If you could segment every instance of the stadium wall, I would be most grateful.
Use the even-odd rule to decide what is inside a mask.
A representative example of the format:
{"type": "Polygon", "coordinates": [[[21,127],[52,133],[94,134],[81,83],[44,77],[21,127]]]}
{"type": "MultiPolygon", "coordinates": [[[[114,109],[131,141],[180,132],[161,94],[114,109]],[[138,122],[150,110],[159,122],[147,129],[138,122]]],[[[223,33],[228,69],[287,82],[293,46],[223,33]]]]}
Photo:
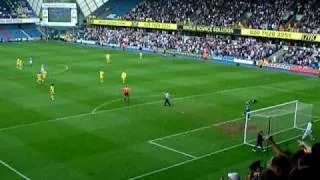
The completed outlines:
{"type": "MultiPolygon", "coordinates": [[[[273,63],[269,63],[264,65],[264,68],[286,72],[315,76],[319,77],[320,70],[302,66],[292,65],[288,65],[273,63]]],[[[145,48],[139,49],[138,47],[134,46],[127,46],[126,45],[125,50],[132,51],[141,51],[141,50],[147,53],[153,53],[169,55],[176,57],[186,57],[194,59],[202,60],[206,60],[201,57],[201,56],[194,54],[192,54],[184,53],[172,50],[165,51],[165,52],[161,50],[157,50],[157,51],[149,48],[145,48]]],[[[257,62],[244,59],[239,59],[232,56],[212,56],[207,60],[228,64],[233,64],[242,65],[250,67],[257,67],[257,62]]],[[[119,49],[124,49],[118,44],[100,44],[95,41],[91,41],[79,40],[74,41],[68,40],[68,41],[76,44],[93,46],[98,47],[108,48],[119,49]]],[[[65,39],[62,36],[61,39],[65,39]]]]}
{"type": "Polygon", "coordinates": [[[237,35],[240,36],[259,37],[264,38],[281,39],[301,41],[312,42],[320,42],[320,34],[301,33],[297,32],[279,31],[271,30],[249,29],[241,28],[243,29],[237,28],[221,27],[201,26],[197,26],[181,25],[169,23],[147,22],[132,21],[112,20],[106,20],[88,19],[88,24],[91,25],[109,26],[114,27],[133,27],[149,29],[170,30],[175,30],[173,31],[181,30],[185,31],[202,32],[217,34],[237,35]]]}

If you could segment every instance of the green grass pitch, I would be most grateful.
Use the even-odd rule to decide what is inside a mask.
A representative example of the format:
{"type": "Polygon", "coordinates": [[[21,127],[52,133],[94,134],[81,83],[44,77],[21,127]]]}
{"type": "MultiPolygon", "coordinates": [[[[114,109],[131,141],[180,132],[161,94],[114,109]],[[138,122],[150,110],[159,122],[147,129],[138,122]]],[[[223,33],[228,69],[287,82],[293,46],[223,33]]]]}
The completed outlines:
{"type": "MultiPolygon", "coordinates": [[[[252,109],[262,108],[297,99],[314,105],[313,114],[315,121],[320,115],[319,79],[296,75],[228,65],[148,54],[144,54],[142,63],[138,63],[139,57],[138,53],[81,46],[55,42],[40,42],[0,44],[0,163],[1,179],[7,180],[24,178],[53,180],[62,179],[127,179],[131,178],[152,179],[218,179],[229,172],[240,172],[243,177],[248,171],[249,164],[256,159],[266,160],[273,154],[272,150],[266,153],[252,152],[249,146],[241,145],[243,137],[241,129],[233,128],[234,122],[241,121],[245,101],[253,97],[259,101],[252,109]],[[120,77],[122,70],[128,73],[127,83],[131,90],[130,104],[122,102],[121,90],[123,86],[120,77]],[[44,63],[48,72],[48,78],[43,85],[36,85],[36,73],[44,63]],[[172,96],[173,107],[163,107],[163,92],[168,89],[172,96]],[[56,90],[56,102],[49,101],[49,84],[54,82],[56,90]],[[24,60],[23,70],[16,70],[15,63],[17,56],[24,60]],[[98,74],[99,70],[105,70],[105,80],[103,84],[99,83],[98,74]],[[111,55],[111,64],[105,64],[105,55],[108,51],[111,55]],[[34,66],[29,68],[27,60],[29,56],[33,56],[34,66]]],[[[297,146],[296,140],[282,144],[282,147],[294,150],[297,146]]],[[[315,136],[320,137],[319,124],[315,123],[315,136]]]]}

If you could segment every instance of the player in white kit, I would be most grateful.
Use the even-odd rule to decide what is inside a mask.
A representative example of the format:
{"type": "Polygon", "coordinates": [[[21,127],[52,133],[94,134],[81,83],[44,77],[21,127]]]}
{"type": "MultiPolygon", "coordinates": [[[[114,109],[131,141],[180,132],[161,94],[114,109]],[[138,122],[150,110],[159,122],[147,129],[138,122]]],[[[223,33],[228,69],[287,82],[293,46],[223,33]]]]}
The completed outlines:
{"type": "Polygon", "coordinates": [[[40,72],[43,73],[45,70],[44,64],[41,64],[40,72]]]}
{"type": "Polygon", "coordinates": [[[309,136],[311,140],[314,140],[314,137],[312,135],[312,126],[313,122],[311,121],[309,121],[307,125],[307,128],[306,128],[304,133],[302,137],[302,141],[303,140],[309,136]]]}

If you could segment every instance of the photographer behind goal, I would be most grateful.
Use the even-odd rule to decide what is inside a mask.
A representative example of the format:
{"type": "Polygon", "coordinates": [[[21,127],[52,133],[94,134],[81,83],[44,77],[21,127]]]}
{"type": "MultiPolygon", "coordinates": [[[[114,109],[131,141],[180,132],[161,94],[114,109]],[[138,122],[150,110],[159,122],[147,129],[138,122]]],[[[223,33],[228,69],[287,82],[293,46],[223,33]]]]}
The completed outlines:
{"type": "Polygon", "coordinates": [[[252,150],[254,152],[258,151],[257,150],[258,148],[261,152],[265,152],[266,150],[265,148],[264,150],[263,143],[264,139],[263,135],[263,131],[261,130],[262,131],[258,132],[256,142],[256,144],[252,150]]]}

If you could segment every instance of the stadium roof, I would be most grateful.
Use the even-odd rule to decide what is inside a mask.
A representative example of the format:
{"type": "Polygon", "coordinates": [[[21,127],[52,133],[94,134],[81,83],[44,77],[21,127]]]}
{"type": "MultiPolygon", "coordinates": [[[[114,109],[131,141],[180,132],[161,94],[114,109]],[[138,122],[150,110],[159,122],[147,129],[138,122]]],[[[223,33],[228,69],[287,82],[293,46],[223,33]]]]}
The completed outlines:
{"type": "Polygon", "coordinates": [[[100,7],[107,2],[109,1],[107,0],[77,0],[77,2],[82,12],[85,17],[89,15],[100,7]]]}
{"type": "Polygon", "coordinates": [[[82,12],[85,17],[89,15],[100,7],[104,4],[110,0],[26,0],[28,1],[30,5],[36,13],[38,16],[40,13],[42,4],[45,3],[59,2],[57,3],[65,2],[69,2],[67,3],[73,2],[77,2],[82,12]]]}

